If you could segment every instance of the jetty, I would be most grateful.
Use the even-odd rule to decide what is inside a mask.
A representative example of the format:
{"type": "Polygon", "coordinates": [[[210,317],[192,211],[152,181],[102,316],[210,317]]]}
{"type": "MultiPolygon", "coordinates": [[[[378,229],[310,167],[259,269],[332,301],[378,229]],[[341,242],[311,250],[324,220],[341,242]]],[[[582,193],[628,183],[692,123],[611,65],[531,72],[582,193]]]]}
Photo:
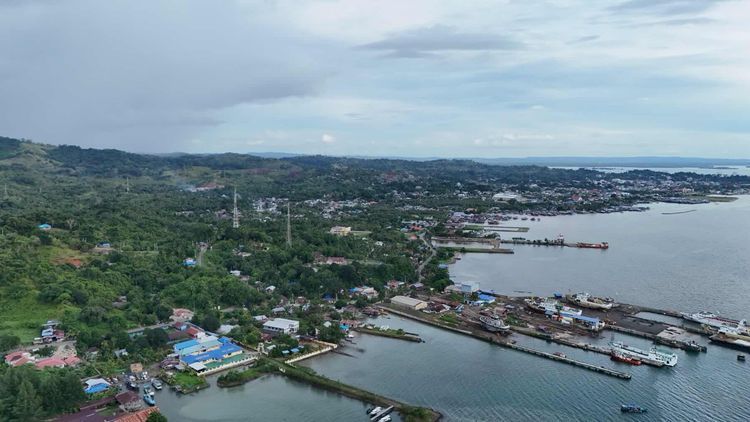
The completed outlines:
{"type": "Polygon", "coordinates": [[[414,342],[420,343],[425,341],[416,334],[404,332],[400,333],[395,330],[384,330],[375,328],[361,327],[357,327],[352,329],[354,331],[372,335],[414,342]]]}
{"type": "MultiPolygon", "coordinates": [[[[417,407],[358,388],[323,376],[316,373],[311,369],[288,364],[271,358],[262,358],[263,362],[276,367],[279,373],[285,376],[298,381],[307,383],[313,386],[337,393],[342,395],[389,409],[388,412],[395,410],[406,420],[430,421],[434,422],[442,419],[442,414],[431,408],[417,407]]],[[[385,416],[385,412],[380,416],[385,416]]]]}
{"type": "Polygon", "coordinates": [[[500,338],[494,334],[484,331],[457,328],[408,312],[396,309],[385,304],[378,305],[388,312],[444,329],[462,334],[503,347],[515,350],[564,363],[607,375],[622,379],[631,379],[632,375],[628,373],[615,370],[602,366],[587,363],[563,356],[538,350],[528,347],[515,344],[500,338]]]}

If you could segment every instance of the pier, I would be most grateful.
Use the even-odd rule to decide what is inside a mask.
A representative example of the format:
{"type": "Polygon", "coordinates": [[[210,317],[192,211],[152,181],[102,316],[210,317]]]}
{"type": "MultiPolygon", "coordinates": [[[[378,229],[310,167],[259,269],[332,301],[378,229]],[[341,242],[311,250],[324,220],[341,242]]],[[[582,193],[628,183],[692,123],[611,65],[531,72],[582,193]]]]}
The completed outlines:
{"type": "Polygon", "coordinates": [[[359,332],[372,335],[402,340],[420,343],[424,341],[417,335],[412,333],[406,333],[400,334],[391,330],[384,330],[372,328],[362,327],[357,327],[352,330],[359,332]]]}
{"type": "Polygon", "coordinates": [[[388,312],[444,329],[452,331],[494,344],[503,347],[523,352],[545,358],[557,361],[607,375],[622,379],[631,379],[631,374],[592,364],[538,350],[501,340],[496,336],[488,332],[475,330],[467,330],[442,324],[436,321],[393,308],[384,304],[379,305],[388,312]]]}

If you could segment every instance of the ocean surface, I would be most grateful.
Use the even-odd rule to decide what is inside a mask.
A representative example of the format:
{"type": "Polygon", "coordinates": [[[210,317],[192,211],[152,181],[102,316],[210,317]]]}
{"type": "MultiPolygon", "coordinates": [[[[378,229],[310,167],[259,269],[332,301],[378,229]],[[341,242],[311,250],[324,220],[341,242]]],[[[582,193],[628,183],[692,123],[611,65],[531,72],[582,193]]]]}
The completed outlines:
{"type": "MultiPolygon", "coordinates": [[[[427,341],[420,344],[360,334],[353,344],[342,348],[349,355],[329,354],[303,362],[323,375],[413,404],[431,407],[442,412],[448,421],[750,421],[750,364],[736,361],[736,351],[710,345],[707,353],[695,354],[668,348],[680,357],[675,368],[636,367],[610,361],[606,356],[515,335],[519,343],[632,373],[632,380],[622,380],[493,345],[394,316],[377,319],[375,323],[418,333],[427,341]],[[621,415],[619,405],[632,402],[650,410],[643,415],[621,415]]],[[[589,291],[625,302],[686,311],[711,310],[736,318],[750,317],[750,252],[747,245],[750,234],[750,196],[731,203],[697,205],[651,204],[650,212],[541,218],[542,222],[512,222],[531,227],[525,238],[553,238],[562,232],[569,241],[610,242],[609,251],[552,247],[514,246],[516,254],[468,254],[449,268],[454,281],[480,281],[481,288],[511,294],[589,291]],[[672,216],[661,213],[691,210],[697,211],[672,216]]],[[[352,421],[367,420],[363,413],[368,405],[273,375],[230,390],[214,387],[183,398],[165,390],[157,394],[158,405],[170,420],[199,421],[282,420],[307,421],[330,420],[352,421]]],[[[613,338],[643,348],[650,346],[647,340],[618,334],[613,338]]],[[[604,345],[613,339],[606,333],[590,342],[604,345]]]]}

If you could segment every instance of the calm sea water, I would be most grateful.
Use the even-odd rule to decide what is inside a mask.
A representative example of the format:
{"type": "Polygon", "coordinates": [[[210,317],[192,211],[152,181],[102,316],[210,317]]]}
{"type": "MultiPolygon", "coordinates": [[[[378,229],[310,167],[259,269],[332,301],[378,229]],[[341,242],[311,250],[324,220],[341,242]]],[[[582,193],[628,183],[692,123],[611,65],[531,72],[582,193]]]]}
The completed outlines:
{"type": "MultiPolygon", "coordinates": [[[[750,413],[750,363],[738,363],[734,351],[710,345],[708,353],[696,354],[670,349],[680,357],[676,368],[635,367],[610,361],[609,357],[515,335],[517,341],[543,350],[562,351],[569,356],[633,373],[633,380],[621,380],[489,344],[401,318],[381,318],[376,323],[420,333],[427,342],[420,344],[363,335],[343,350],[354,357],[330,354],[303,363],[324,375],[408,402],[436,408],[450,421],[617,421],[624,420],[707,421],[749,421],[750,413]],[[649,408],[648,415],[621,415],[618,405],[630,401],[649,408]]],[[[570,241],[609,241],[611,246],[607,251],[544,247],[516,246],[514,255],[469,254],[449,269],[456,281],[478,280],[483,288],[511,294],[515,291],[531,291],[538,294],[585,290],[632,303],[682,310],[714,310],[733,317],[750,317],[750,254],[746,245],[750,231],[750,197],[731,203],[694,206],[655,204],[649,212],[543,218],[541,222],[522,222],[531,227],[528,238],[555,237],[562,232],[570,241]],[[696,209],[693,213],[663,216],[662,212],[696,209]]],[[[364,420],[365,404],[277,377],[267,377],[231,390],[212,388],[184,398],[163,390],[157,397],[158,404],[171,420],[198,421],[283,420],[364,420]]],[[[615,338],[646,349],[650,344],[644,340],[618,334],[615,338]]],[[[591,342],[605,344],[611,340],[608,334],[591,342]]]]}

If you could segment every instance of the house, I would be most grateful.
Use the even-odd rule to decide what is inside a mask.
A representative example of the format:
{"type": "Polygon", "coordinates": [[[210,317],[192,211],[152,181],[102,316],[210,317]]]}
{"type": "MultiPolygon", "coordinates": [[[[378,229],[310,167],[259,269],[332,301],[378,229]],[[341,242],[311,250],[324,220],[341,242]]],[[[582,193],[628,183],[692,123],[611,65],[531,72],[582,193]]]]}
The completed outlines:
{"type": "Polygon", "coordinates": [[[392,304],[397,306],[414,310],[421,310],[427,308],[427,303],[418,299],[411,298],[406,296],[402,296],[398,295],[400,296],[395,296],[390,299],[392,304]]]}
{"type": "Polygon", "coordinates": [[[126,413],[118,416],[111,422],[146,422],[151,414],[159,411],[158,407],[147,407],[132,413],[126,413]]]}
{"type": "Polygon", "coordinates": [[[256,321],[260,322],[264,322],[268,320],[269,319],[267,316],[263,315],[256,315],[258,316],[253,316],[253,319],[256,321]]]}
{"type": "Polygon", "coordinates": [[[344,257],[327,257],[325,263],[325,264],[330,265],[348,265],[348,260],[344,257]]]}
{"type": "Polygon", "coordinates": [[[10,366],[17,367],[29,363],[33,363],[33,357],[29,352],[25,351],[18,351],[7,354],[5,357],[5,363],[10,366]]]}
{"type": "Polygon", "coordinates": [[[44,223],[39,225],[38,224],[38,229],[45,231],[48,231],[52,229],[52,227],[50,224],[44,223]]]}
{"type": "Polygon", "coordinates": [[[203,331],[193,326],[189,326],[185,331],[188,335],[194,338],[198,337],[199,335],[203,333],[203,331]]]}
{"type": "Polygon", "coordinates": [[[386,288],[390,289],[391,290],[395,290],[399,288],[405,284],[406,283],[395,280],[391,280],[386,283],[386,288]]]}
{"type": "Polygon", "coordinates": [[[36,369],[42,369],[50,367],[62,368],[66,366],[66,363],[62,359],[54,357],[50,357],[42,359],[35,362],[36,369]]]}
{"type": "Polygon", "coordinates": [[[365,286],[361,286],[350,289],[350,294],[354,296],[362,296],[369,300],[373,299],[378,297],[378,293],[373,287],[365,286]]]}
{"type": "Polygon", "coordinates": [[[182,322],[186,322],[192,320],[193,316],[194,316],[194,312],[188,309],[182,308],[173,308],[173,312],[170,318],[175,321],[182,322]]]}
{"type": "Polygon", "coordinates": [[[193,258],[185,258],[183,261],[183,266],[190,268],[192,268],[196,266],[197,264],[196,260],[193,258]]]}
{"type": "Polygon", "coordinates": [[[280,307],[273,308],[271,311],[274,315],[277,315],[286,313],[286,309],[285,308],[280,306],[280,307]]]}
{"type": "Polygon", "coordinates": [[[92,394],[107,390],[111,385],[109,382],[102,378],[96,378],[85,381],[85,385],[84,392],[88,394],[92,394]]]}
{"type": "Polygon", "coordinates": [[[266,286],[265,291],[268,293],[273,293],[275,291],[276,287],[272,285],[267,287],[266,286]]]}
{"type": "Polygon", "coordinates": [[[338,236],[347,236],[352,233],[351,232],[351,227],[337,226],[335,226],[330,229],[330,234],[338,236]]]}
{"type": "Polygon", "coordinates": [[[479,291],[479,282],[470,282],[468,283],[463,283],[450,285],[446,287],[444,291],[447,293],[456,293],[465,295],[469,295],[475,293],[479,291]]]}
{"type": "Polygon", "coordinates": [[[299,329],[299,321],[281,318],[275,318],[275,319],[266,321],[263,325],[263,330],[269,334],[275,335],[278,334],[285,334],[289,335],[297,333],[299,329]]]}

